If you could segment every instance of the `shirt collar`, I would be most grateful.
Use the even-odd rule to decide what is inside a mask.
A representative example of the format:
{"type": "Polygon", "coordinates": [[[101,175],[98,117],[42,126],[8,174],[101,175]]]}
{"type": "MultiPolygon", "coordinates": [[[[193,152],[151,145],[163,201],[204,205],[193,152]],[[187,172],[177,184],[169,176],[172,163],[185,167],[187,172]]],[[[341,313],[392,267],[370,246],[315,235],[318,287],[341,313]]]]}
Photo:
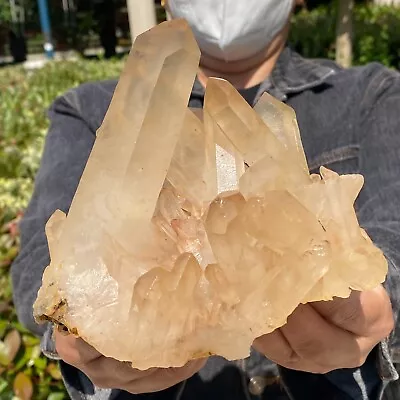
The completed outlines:
{"type": "Polygon", "coordinates": [[[321,61],[304,58],[292,50],[287,46],[281,54],[273,71],[269,78],[270,82],[270,92],[277,98],[281,100],[286,100],[288,94],[298,93],[308,89],[315,88],[326,83],[326,79],[337,72],[331,67],[326,65],[321,61]]]}
{"type": "MultiPolygon", "coordinates": [[[[260,85],[259,95],[267,91],[275,97],[283,101],[287,99],[287,95],[293,93],[298,93],[307,89],[318,87],[326,82],[327,78],[335,73],[335,69],[328,66],[319,61],[303,58],[287,46],[281,54],[271,75],[260,85]]],[[[200,82],[196,79],[193,87],[192,94],[196,96],[204,96],[204,89],[200,82]]]]}

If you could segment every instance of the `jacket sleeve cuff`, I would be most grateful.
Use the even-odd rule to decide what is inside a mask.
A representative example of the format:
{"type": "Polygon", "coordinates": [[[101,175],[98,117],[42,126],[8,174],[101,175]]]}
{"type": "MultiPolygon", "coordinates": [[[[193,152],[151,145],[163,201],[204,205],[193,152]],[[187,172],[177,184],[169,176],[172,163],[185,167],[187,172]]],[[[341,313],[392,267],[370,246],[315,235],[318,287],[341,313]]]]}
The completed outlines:
{"type": "Polygon", "coordinates": [[[60,360],[60,358],[57,352],[55,344],[54,335],[54,325],[50,323],[48,323],[45,330],[43,335],[41,338],[41,342],[40,344],[42,353],[47,357],[50,359],[55,360],[60,360]]]}
{"type": "Polygon", "coordinates": [[[377,362],[378,372],[380,376],[383,381],[393,381],[399,379],[399,375],[393,363],[392,357],[390,353],[389,346],[389,340],[388,338],[380,342],[378,346],[378,357],[377,362]]]}

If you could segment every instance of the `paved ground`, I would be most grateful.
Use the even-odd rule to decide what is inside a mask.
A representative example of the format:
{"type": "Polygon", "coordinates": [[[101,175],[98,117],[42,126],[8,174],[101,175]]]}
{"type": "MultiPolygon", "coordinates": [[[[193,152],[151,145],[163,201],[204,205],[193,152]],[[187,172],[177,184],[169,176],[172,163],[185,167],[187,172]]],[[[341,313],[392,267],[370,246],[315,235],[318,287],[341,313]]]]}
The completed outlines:
{"type": "MultiPolygon", "coordinates": [[[[27,61],[22,64],[27,69],[32,69],[41,68],[49,59],[44,54],[28,54],[27,61]]],[[[79,58],[78,53],[72,50],[68,50],[70,51],[55,52],[54,60],[75,60],[79,58]]],[[[85,50],[84,55],[88,57],[100,56],[103,54],[103,50],[100,48],[93,48],[85,50]]],[[[12,64],[12,57],[7,56],[5,57],[0,57],[0,67],[12,64]]],[[[116,48],[117,54],[124,54],[128,52],[130,48],[126,47],[119,46],[116,48]]]]}

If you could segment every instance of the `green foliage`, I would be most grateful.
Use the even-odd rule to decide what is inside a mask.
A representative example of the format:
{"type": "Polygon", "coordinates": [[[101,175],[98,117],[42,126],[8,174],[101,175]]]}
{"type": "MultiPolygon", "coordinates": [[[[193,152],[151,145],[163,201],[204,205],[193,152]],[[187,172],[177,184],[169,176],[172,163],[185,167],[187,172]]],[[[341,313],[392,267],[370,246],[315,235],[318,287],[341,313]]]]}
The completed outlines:
{"type": "Polygon", "coordinates": [[[296,51],[307,57],[314,58],[327,57],[334,58],[335,29],[336,23],[336,17],[335,10],[331,7],[322,6],[310,11],[303,10],[294,16],[292,22],[289,41],[296,51]]]}
{"type": "MultiPolygon", "coordinates": [[[[353,65],[362,65],[374,61],[378,61],[389,67],[400,68],[400,62],[400,13],[400,8],[385,6],[373,6],[357,5],[354,10],[353,65]]],[[[290,42],[295,49],[304,56],[314,58],[335,58],[335,38],[336,8],[323,6],[310,11],[302,11],[293,17],[293,22],[290,37],[290,42]]]]}
{"type": "Polygon", "coordinates": [[[89,44],[90,40],[94,38],[97,39],[97,25],[98,23],[95,17],[92,9],[76,12],[74,15],[74,23],[66,24],[65,22],[63,10],[55,4],[50,5],[53,27],[54,25],[53,34],[54,43],[58,48],[58,42],[68,46],[72,49],[74,49],[82,54],[89,44]]]}
{"type": "Polygon", "coordinates": [[[18,222],[21,217],[20,213],[10,220],[11,212],[7,214],[0,215],[0,345],[0,399],[21,400],[49,400],[51,394],[60,394],[59,399],[67,399],[57,364],[44,358],[40,352],[39,339],[33,336],[18,323],[11,298],[11,289],[9,273],[9,267],[11,262],[17,254],[19,242],[18,233],[18,222]]]}
{"type": "Polygon", "coordinates": [[[46,114],[46,109],[55,98],[67,90],[84,82],[102,79],[109,77],[117,77],[122,65],[122,61],[80,61],[59,62],[49,63],[42,69],[29,73],[21,68],[8,68],[0,72],[0,93],[2,93],[0,105],[0,186],[6,190],[0,191],[0,210],[6,208],[16,212],[24,206],[30,193],[33,179],[38,167],[45,134],[48,127],[48,120],[46,114]]]}
{"type": "Polygon", "coordinates": [[[80,60],[73,62],[55,62],[47,64],[44,68],[33,72],[27,72],[21,68],[6,68],[0,71],[0,241],[0,400],[60,400],[67,399],[57,364],[40,355],[39,341],[20,325],[13,306],[9,272],[10,266],[18,251],[19,246],[18,223],[26,206],[32,191],[34,177],[38,167],[48,123],[45,110],[55,98],[67,90],[84,82],[115,77],[119,76],[122,61],[89,61],[80,60]]]}
{"type": "MultiPolygon", "coordinates": [[[[45,110],[55,98],[67,90],[84,82],[114,77],[118,76],[122,65],[122,61],[89,61],[79,60],[74,62],[70,61],[48,63],[45,67],[37,71],[29,72],[17,67],[0,69],[0,288],[0,399],[41,400],[61,400],[66,398],[57,364],[40,356],[39,341],[18,323],[13,305],[9,273],[10,266],[18,251],[19,246],[18,225],[19,220],[32,192],[34,177],[38,167],[48,123],[45,110]]],[[[400,61],[400,10],[389,7],[373,7],[357,6],[355,11],[354,60],[355,64],[362,64],[372,61],[379,61],[389,66],[399,67],[400,61]]],[[[335,45],[335,29],[336,15],[335,10],[328,7],[319,7],[309,12],[303,11],[294,17],[291,35],[291,42],[298,51],[307,57],[334,57],[335,45]]],[[[0,0],[0,10],[4,10],[4,0],[0,0]]],[[[4,18],[0,11],[0,18],[4,18]]]]}
{"type": "Polygon", "coordinates": [[[7,22],[11,20],[11,12],[8,0],[0,0],[0,26],[1,24],[2,23],[7,22]]]}
{"type": "Polygon", "coordinates": [[[355,60],[357,64],[364,64],[373,61],[379,61],[387,66],[400,67],[400,33],[399,29],[400,23],[400,8],[385,6],[379,7],[360,7],[357,11],[354,19],[356,28],[354,38],[356,45],[354,49],[355,60]]]}
{"type": "MultiPolygon", "coordinates": [[[[0,0],[0,25],[12,26],[13,21],[12,20],[12,14],[10,2],[9,0],[0,0]]],[[[36,0],[25,0],[22,2],[16,2],[17,8],[18,10],[18,4],[23,5],[25,21],[29,21],[33,17],[37,17],[37,4],[36,0]]]]}

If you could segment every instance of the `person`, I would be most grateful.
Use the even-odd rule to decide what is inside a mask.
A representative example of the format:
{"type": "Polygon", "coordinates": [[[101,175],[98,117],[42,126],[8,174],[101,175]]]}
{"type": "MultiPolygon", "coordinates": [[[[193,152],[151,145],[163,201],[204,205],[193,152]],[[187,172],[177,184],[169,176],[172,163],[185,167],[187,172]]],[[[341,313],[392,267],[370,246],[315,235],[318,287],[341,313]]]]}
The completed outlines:
{"type": "Polygon", "coordinates": [[[25,62],[27,58],[27,47],[26,40],[22,32],[18,32],[18,31],[13,29],[9,29],[8,35],[9,43],[9,47],[10,53],[13,57],[13,61],[15,64],[25,62]]]}
{"type": "Polygon", "coordinates": [[[96,22],[96,26],[99,36],[101,45],[104,51],[104,58],[108,59],[116,56],[117,37],[116,34],[116,5],[114,0],[92,0],[93,12],[93,17],[96,22]]]}
{"type": "Polygon", "coordinates": [[[294,0],[169,0],[166,6],[172,18],[185,18],[191,26],[202,52],[200,67],[189,103],[190,107],[202,107],[205,88],[209,76],[225,78],[238,88],[249,104],[254,105],[265,91],[295,108],[311,172],[324,165],[340,173],[362,173],[365,178],[365,186],[355,205],[359,220],[377,246],[383,250],[389,265],[389,272],[384,286],[365,292],[353,292],[349,298],[308,304],[299,306],[280,329],[255,340],[249,358],[232,362],[216,357],[193,361],[181,368],[136,370],[129,365],[104,356],[82,340],[49,326],[41,327],[33,322],[32,309],[44,267],[50,262],[44,230],[45,222],[56,209],[67,212],[95,138],[95,133],[107,111],[117,81],[89,83],[69,91],[54,102],[49,111],[51,123],[32,199],[21,223],[21,251],[12,268],[15,302],[20,320],[31,330],[42,336],[42,347],[45,354],[59,360],[64,380],[72,399],[114,400],[135,399],[195,399],[346,400],[398,399],[400,391],[397,380],[396,363],[400,363],[400,337],[397,322],[400,305],[400,212],[400,137],[399,133],[400,75],[376,63],[362,67],[343,69],[328,60],[306,60],[286,46],[294,0]]]}

